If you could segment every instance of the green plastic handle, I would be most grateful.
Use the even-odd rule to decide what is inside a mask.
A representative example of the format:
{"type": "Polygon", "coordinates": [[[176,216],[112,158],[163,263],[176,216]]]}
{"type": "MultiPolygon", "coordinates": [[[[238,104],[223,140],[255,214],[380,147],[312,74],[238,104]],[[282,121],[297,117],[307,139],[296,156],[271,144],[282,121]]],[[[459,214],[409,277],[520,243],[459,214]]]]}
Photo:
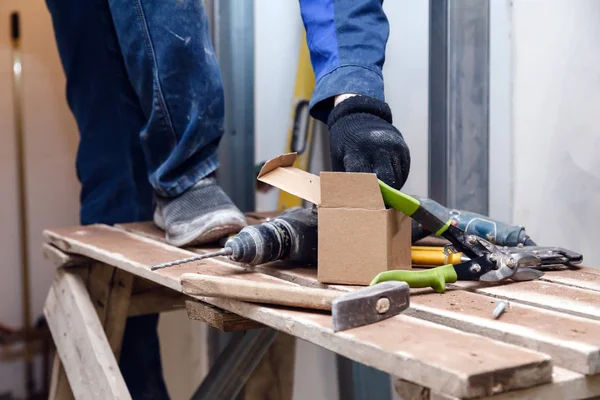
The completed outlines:
{"type": "Polygon", "coordinates": [[[442,235],[450,226],[452,222],[450,218],[449,210],[433,200],[416,196],[411,196],[393,188],[382,181],[378,180],[381,193],[385,204],[390,207],[401,212],[406,215],[411,217],[437,236],[442,235]]]}
{"type": "Polygon", "coordinates": [[[411,216],[419,209],[420,205],[420,201],[413,197],[397,190],[388,185],[382,181],[378,180],[379,185],[383,198],[385,204],[395,209],[400,211],[407,216],[411,216]]]}
{"type": "Polygon", "coordinates": [[[413,288],[419,288],[430,287],[439,293],[444,293],[446,283],[453,283],[457,281],[457,275],[453,265],[449,264],[443,266],[421,271],[399,270],[392,270],[379,273],[370,283],[371,286],[384,281],[403,281],[413,288]]]}

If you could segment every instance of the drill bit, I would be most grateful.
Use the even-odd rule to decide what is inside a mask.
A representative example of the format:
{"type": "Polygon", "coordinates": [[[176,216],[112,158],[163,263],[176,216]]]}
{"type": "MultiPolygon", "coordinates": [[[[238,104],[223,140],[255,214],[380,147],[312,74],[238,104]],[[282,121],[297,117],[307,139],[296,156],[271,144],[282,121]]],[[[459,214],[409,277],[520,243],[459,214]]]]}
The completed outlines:
{"type": "Polygon", "coordinates": [[[228,247],[223,248],[223,249],[213,252],[191,257],[187,258],[159,264],[152,266],[151,269],[153,271],[160,269],[174,266],[195,261],[201,260],[214,257],[221,256],[229,256],[233,254],[233,249],[228,247]]]}

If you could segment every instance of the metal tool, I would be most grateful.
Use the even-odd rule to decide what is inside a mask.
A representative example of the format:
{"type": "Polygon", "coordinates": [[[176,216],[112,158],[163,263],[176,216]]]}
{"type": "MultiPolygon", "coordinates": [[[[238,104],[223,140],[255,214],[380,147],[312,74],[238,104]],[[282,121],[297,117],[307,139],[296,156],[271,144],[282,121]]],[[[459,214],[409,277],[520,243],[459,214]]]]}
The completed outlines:
{"type": "Polygon", "coordinates": [[[517,253],[519,252],[533,254],[538,258],[539,262],[531,266],[531,268],[542,269],[554,269],[558,267],[562,268],[572,266],[576,264],[580,264],[583,260],[583,254],[560,247],[552,246],[517,246],[515,247],[505,247],[501,249],[513,253],[517,253]]]}
{"type": "Polygon", "coordinates": [[[387,282],[346,293],[330,289],[308,288],[281,282],[260,282],[248,280],[234,276],[214,276],[196,273],[186,273],[181,276],[180,280],[185,294],[218,298],[225,298],[234,300],[320,310],[332,310],[332,327],[335,332],[349,329],[374,323],[397,315],[409,307],[410,290],[408,284],[404,282],[387,282]]]}
{"type": "MultiPolygon", "coordinates": [[[[562,268],[567,268],[582,261],[582,254],[558,247],[526,246],[517,246],[515,247],[499,247],[500,251],[511,254],[522,253],[537,257],[536,262],[528,267],[524,267],[518,268],[514,275],[509,278],[513,280],[520,281],[537,279],[545,274],[541,270],[552,270],[562,268]]],[[[455,253],[449,252],[447,248],[436,246],[412,246],[411,253],[413,266],[424,268],[449,264],[458,264],[469,260],[469,258],[459,252],[455,253]]]]}
{"type": "MultiPolygon", "coordinates": [[[[476,280],[490,282],[497,282],[512,278],[516,280],[525,280],[536,279],[541,274],[530,267],[538,267],[542,265],[542,260],[536,247],[519,246],[515,247],[499,247],[484,239],[475,235],[468,235],[453,222],[447,209],[432,200],[410,196],[391,187],[380,180],[379,183],[385,204],[411,217],[430,231],[449,240],[451,245],[445,250],[455,252],[460,252],[470,259],[454,265],[450,264],[424,271],[414,271],[404,270],[386,271],[379,274],[372,280],[371,284],[392,280],[406,281],[411,287],[431,287],[438,292],[444,292],[446,283],[453,283],[459,280],[476,280]]],[[[573,262],[579,262],[583,259],[578,254],[570,252],[573,262]]],[[[564,250],[559,256],[566,258],[564,250]]]]}
{"type": "Polygon", "coordinates": [[[227,240],[223,248],[215,252],[200,255],[152,266],[151,271],[219,256],[227,256],[234,261],[252,265],[257,265],[280,260],[306,265],[317,265],[317,210],[315,206],[311,208],[295,208],[285,211],[279,216],[258,225],[252,225],[244,228],[236,235],[227,240]]]}

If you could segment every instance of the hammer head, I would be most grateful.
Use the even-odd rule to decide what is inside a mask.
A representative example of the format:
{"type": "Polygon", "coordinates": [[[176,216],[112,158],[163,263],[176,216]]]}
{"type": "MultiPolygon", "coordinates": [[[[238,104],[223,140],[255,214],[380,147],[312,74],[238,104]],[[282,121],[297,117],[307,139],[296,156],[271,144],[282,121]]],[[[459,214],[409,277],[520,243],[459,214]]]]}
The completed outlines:
{"type": "Polygon", "coordinates": [[[386,281],[345,294],[332,301],[332,310],[333,330],[336,332],[370,324],[386,319],[399,314],[410,306],[410,288],[406,282],[396,281],[386,281]]]}

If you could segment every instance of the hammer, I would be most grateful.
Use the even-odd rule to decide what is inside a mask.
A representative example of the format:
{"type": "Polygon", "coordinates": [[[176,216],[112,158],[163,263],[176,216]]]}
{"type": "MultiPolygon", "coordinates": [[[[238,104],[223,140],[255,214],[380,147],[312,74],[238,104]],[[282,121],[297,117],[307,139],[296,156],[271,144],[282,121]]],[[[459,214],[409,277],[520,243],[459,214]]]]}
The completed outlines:
{"type": "Polygon", "coordinates": [[[180,280],[183,288],[183,293],[191,295],[230,299],[234,300],[320,310],[331,311],[334,332],[342,331],[378,322],[399,314],[409,307],[410,290],[407,283],[399,281],[389,281],[366,287],[346,293],[330,289],[308,288],[287,282],[260,282],[244,279],[244,275],[234,276],[213,276],[195,273],[181,274],[180,280]]]}

